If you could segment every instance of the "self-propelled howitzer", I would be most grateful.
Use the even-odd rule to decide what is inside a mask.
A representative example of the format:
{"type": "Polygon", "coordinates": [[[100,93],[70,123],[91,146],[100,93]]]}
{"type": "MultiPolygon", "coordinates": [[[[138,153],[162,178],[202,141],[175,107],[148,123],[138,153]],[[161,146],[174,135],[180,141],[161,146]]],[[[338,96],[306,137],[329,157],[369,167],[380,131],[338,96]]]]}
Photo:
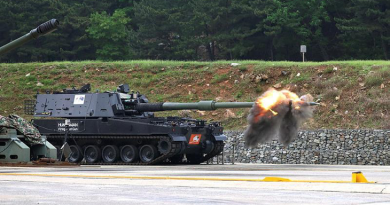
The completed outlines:
{"type": "Polygon", "coordinates": [[[12,50],[13,49],[18,47],[32,40],[44,35],[52,32],[58,28],[59,23],[56,19],[52,19],[40,25],[36,28],[32,30],[28,33],[15,40],[14,40],[7,44],[1,47],[0,48],[0,56],[12,50]]]}
{"type": "Polygon", "coordinates": [[[189,109],[206,110],[214,110],[220,108],[252,108],[253,102],[227,102],[201,101],[197,103],[150,103],[145,96],[137,92],[130,93],[129,85],[120,85],[116,92],[90,93],[90,85],[88,84],[79,89],[65,89],[60,92],[38,94],[36,101],[32,104],[30,112],[37,118],[32,121],[42,134],[46,135],[48,140],[57,147],[61,147],[65,139],[65,133],[69,134],[68,142],[72,151],[69,161],[74,162],[80,162],[90,164],[155,164],[164,162],[179,163],[184,162],[196,164],[204,162],[218,154],[222,151],[226,137],[223,133],[223,128],[219,122],[206,123],[206,121],[179,117],[155,117],[153,112],[160,111],[189,109]]]}
{"type": "MultiPolygon", "coordinates": [[[[68,140],[72,153],[68,159],[72,162],[82,162],[88,164],[155,164],[164,162],[177,163],[185,162],[195,164],[201,163],[221,153],[226,137],[223,133],[223,128],[219,122],[207,123],[203,120],[175,117],[155,117],[154,112],[162,111],[191,109],[202,110],[213,110],[221,108],[251,108],[255,102],[227,102],[201,101],[197,103],[150,103],[145,96],[137,92],[130,93],[129,86],[125,84],[118,87],[116,92],[90,93],[90,85],[88,84],[79,89],[66,89],[62,91],[37,95],[37,99],[24,110],[38,118],[31,121],[47,139],[59,149],[69,135],[68,140]]],[[[303,103],[303,105],[311,106],[317,103],[303,103]]]]}

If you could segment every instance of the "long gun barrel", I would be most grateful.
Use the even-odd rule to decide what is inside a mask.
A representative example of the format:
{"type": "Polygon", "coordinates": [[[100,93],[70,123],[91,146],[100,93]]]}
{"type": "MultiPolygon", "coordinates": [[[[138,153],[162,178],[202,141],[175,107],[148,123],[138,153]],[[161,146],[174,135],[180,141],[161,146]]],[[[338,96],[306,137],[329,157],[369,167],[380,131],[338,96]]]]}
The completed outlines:
{"type": "Polygon", "coordinates": [[[173,103],[171,102],[163,103],[163,109],[166,110],[178,110],[187,109],[206,110],[214,110],[224,108],[248,108],[252,107],[254,103],[252,102],[225,102],[205,101],[201,101],[197,103],[173,103]]]}
{"type": "MultiPolygon", "coordinates": [[[[173,102],[159,103],[140,103],[136,105],[134,109],[141,112],[151,112],[160,111],[177,110],[181,110],[190,109],[207,111],[208,110],[214,110],[224,108],[251,108],[256,103],[254,102],[225,102],[205,101],[200,101],[196,103],[177,103],[173,102]]],[[[305,105],[312,106],[318,105],[318,103],[313,102],[309,102],[305,105]]]]}
{"type": "Polygon", "coordinates": [[[52,32],[57,29],[58,25],[59,25],[59,21],[55,19],[52,19],[40,25],[36,28],[32,30],[28,33],[21,37],[1,47],[0,48],[0,56],[7,52],[24,44],[32,40],[44,35],[52,32]]]}

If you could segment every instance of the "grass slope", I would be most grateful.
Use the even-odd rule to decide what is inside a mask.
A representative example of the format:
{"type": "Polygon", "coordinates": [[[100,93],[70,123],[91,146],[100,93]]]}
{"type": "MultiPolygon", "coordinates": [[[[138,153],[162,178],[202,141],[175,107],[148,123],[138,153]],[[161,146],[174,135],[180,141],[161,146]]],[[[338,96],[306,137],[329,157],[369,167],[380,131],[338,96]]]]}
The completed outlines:
{"type": "MultiPolygon", "coordinates": [[[[91,83],[93,90],[115,90],[116,86],[123,83],[128,83],[133,90],[139,91],[147,96],[151,102],[196,102],[200,100],[235,101],[253,101],[271,86],[288,89],[300,95],[310,93],[322,103],[315,112],[314,119],[304,124],[304,128],[308,129],[325,128],[390,128],[389,114],[390,108],[390,61],[348,61],[304,62],[227,61],[206,62],[162,61],[141,60],[143,61],[127,61],[105,62],[96,61],[0,64],[0,115],[6,115],[12,113],[16,113],[29,118],[23,114],[23,101],[27,99],[34,99],[33,95],[38,91],[43,93],[47,90],[61,90],[67,87],[79,87],[86,83],[91,83]],[[239,66],[231,66],[231,63],[239,63],[239,66]],[[39,81],[44,86],[36,86],[39,81]]],[[[245,127],[248,109],[232,109],[231,111],[223,110],[205,112],[170,112],[158,113],[159,116],[176,115],[190,115],[196,118],[221,121],[230,129],[240,129],[245,127]]]]}

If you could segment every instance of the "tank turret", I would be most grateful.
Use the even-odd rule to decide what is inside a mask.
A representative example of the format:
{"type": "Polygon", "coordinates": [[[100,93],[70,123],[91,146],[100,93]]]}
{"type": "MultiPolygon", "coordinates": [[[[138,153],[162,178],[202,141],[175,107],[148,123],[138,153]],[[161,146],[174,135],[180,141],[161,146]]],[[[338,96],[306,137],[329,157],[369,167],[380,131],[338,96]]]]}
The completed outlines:
{"type": "Polygon", "coordinates": [[[52,32],[57,29],[58,25],[59,25],[59,21],[55,19],[52,19],[40,25],[36,28],[32,30],[28,33],[21,37],[17,39],[12,41],[4,46],[0,47],[0,56],[11,50],[20,46],[32,40],[44,35],[52,32]]]}

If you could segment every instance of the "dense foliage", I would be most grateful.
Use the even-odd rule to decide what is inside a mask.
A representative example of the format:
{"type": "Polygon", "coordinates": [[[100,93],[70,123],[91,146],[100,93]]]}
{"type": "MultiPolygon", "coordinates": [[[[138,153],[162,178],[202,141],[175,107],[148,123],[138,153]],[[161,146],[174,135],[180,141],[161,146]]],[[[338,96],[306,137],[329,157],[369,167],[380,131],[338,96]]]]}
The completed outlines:
{"type": "Polygon", "coordinates": [[[304,44],[308,47],[307,60],[313,61],[363,59],[390,59],[389,51],[390,39],[390,1],[386,0],[231,0],[71,0],[64,1],[53,0],[1,0],[0,5],[0,46],[26,33],[36,26],[52,18],[56,18],[62,23],[57,31],[24,46],[0,58],[1,62],[14,62],[98,59],[107,60],[146,59],[196,60],[241,59],[279,60],[301,60],[299,45],[304,44]]]}

